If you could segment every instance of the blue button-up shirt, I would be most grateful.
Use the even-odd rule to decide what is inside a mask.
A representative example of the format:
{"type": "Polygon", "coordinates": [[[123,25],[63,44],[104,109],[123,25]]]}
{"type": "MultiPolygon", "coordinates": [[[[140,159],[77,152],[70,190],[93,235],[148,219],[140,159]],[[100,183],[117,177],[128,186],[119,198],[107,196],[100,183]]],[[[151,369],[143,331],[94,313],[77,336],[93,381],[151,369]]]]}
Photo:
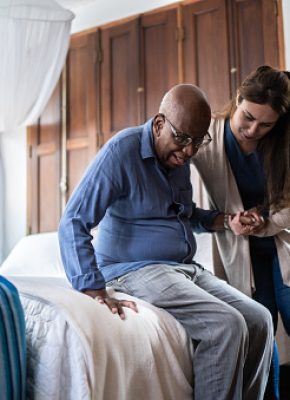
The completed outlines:
{"type": "Polygon", "coordinates": [[[70,198],[60,223],[59,232],[60,247],[65,270],[74,288],[79,290],[104,288],[106,282],[147,265],[161,263],[172,264],[192,262],[196,249],[196,243],[192,232],[192,228],[199,232],[207,231],[217,213],[196,208],[192,200],[192,190],[189,163],[167,172],[159,162],[154,151],[152,133],[152,119],[142,126],[125,129],[113,137],[97,154],[80,183],[70,198]],[[98,232],[96,240],[92,242],[91,230],[98,225],[98,232]]]}

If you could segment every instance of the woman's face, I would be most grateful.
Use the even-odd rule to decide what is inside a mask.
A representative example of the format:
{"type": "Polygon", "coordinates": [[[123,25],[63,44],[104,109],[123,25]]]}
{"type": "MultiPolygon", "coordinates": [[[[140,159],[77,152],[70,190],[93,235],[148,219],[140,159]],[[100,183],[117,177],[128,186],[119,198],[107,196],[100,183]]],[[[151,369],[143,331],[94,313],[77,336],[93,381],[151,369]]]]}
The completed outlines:
{"type": "Polygon", "coordinates": [[[264,137],[275,125],[280,115],[275,111],[272,108],[269,104],[258,104],[243,99],[239,104],[237,101],[237,107],[230,121],[230,125],[233,133],[241,148],[245,152],[251,152],[255,150],[260,139],[264,137]]]}

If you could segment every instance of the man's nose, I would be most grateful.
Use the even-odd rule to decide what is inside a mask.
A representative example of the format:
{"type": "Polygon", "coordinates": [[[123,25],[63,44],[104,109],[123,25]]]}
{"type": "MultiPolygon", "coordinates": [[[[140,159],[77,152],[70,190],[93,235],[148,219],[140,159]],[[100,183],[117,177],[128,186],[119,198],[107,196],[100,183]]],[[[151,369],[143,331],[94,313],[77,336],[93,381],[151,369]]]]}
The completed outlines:
{"type": "Polygon", "coordinates": [[[197,148],[191,143],[187,144],[189,145],[184,146],[182,150],[184,154],[185,154],[187,158],[191,158],[193,155],[197,153],[198,149],[199,148],[197,148]]]}

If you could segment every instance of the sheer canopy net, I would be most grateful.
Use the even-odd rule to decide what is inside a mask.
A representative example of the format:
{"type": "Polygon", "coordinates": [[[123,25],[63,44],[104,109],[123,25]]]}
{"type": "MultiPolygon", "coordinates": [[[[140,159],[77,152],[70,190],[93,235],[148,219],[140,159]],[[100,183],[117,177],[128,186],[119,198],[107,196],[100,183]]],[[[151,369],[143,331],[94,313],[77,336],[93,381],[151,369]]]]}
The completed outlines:
{"type": "MultiPolygon", "coordinates": [[[[1,56],[0,69],[0,133],[7,133],[20,126],[25,126],[34,123],[45,106],[59,78],[66,56],[69,44],[71,23],[74,16],[72,12],[63,8],[55,0],[0,0],[0,52],[1,56]]],[[[0,231],[0,262],[2,258],[3,244],[3,209],[4,193],[3,180],[3,167],[0,153],[0,231]]]]}
{"type": "Polygon", "coordinates": [[[1,52],[0,75],[0,132],[8,131],[21,125],[28,125],[36,120],[49,98],[60,75],[68,49],[71,23],[73,15],[70,11],[64,9],[52,0],[1,0],[0,11],[0,46],[1,52]]]}

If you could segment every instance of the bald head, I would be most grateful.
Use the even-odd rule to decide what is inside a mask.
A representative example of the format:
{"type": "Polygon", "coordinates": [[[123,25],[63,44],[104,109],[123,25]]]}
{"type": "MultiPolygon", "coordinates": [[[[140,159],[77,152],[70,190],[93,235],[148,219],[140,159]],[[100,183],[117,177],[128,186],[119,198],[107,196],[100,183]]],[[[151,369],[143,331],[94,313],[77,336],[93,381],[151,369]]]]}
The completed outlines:
{"type": "Polygon", "coordinates": [[[159,108],[159,112],[153,119],[152,129],[155,151],[158,159],[165,168],[170,169],[183,166],[198,150],[206,135],[207,135],[207,144],[211,140],[208,134],[211,116],[211,111],[204,93],[196,86],[189,84],[180,84],[175,86],[165,94],[159,108]]]}
{"type": "Polygon", "coordinates": [[[194,132],[199,125],[203,128],[206,124],[208,126],[210,121],[211,113],[210,107],[203,91],[194,85],[188,84],[180,84],[175,86],[165,94],[160,105],[159,112],[165,115],[174,124],[181,128],[180,125],[184,126],[182,130],[186,132],[194,132]]]}

